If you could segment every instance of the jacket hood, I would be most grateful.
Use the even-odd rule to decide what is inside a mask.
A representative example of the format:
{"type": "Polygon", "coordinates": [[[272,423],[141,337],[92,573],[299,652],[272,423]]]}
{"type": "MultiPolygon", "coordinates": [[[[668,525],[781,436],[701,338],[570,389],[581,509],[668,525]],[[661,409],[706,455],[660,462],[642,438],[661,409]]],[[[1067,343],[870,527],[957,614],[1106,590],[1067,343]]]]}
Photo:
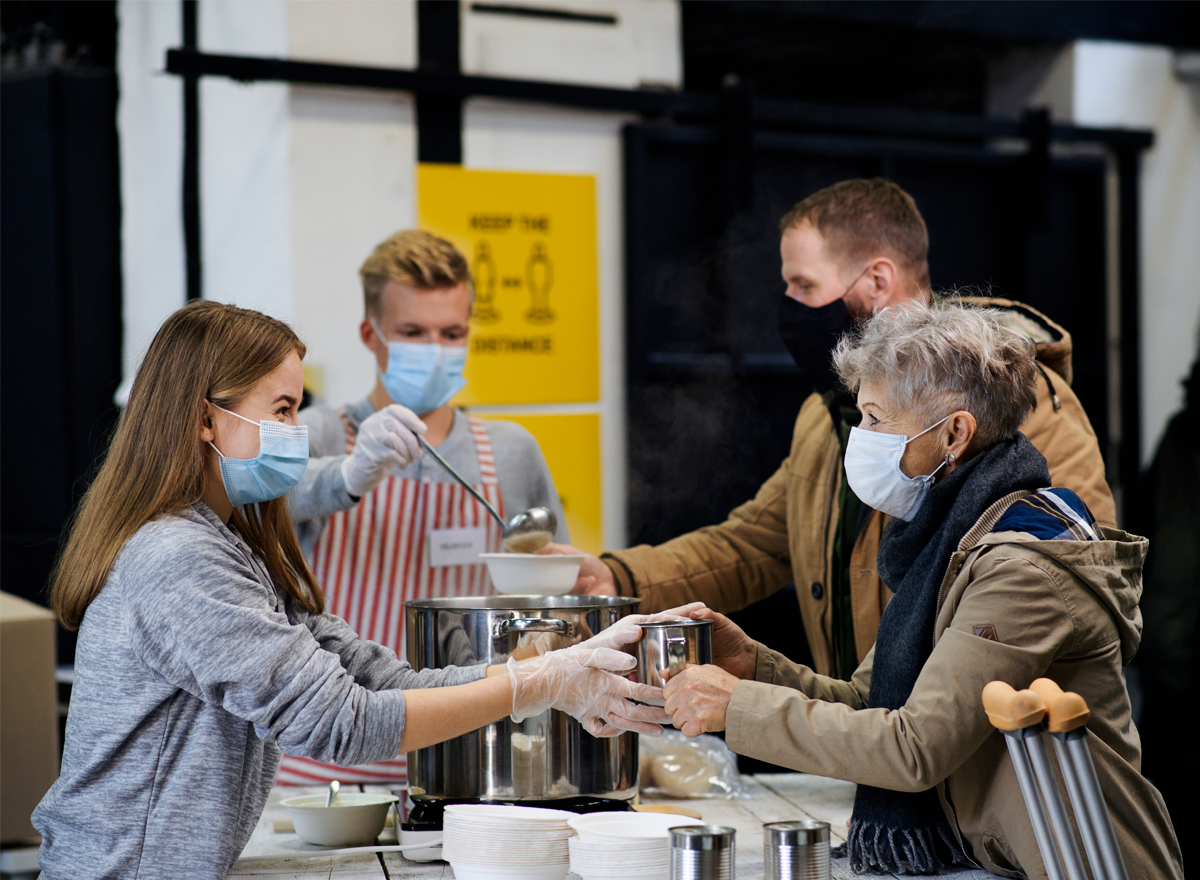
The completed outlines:
{"type": "Polygon", "coordinates": [[[945,301],[981,308],[999,309],[1007,314],[1010,326],[1033,340],[1037,348],[1037,360],[1060,376],[1070,385],[1073,379],[1072,360],[1072,340],[1069,332],[1040,312],[1025,304],[1002,298],[963,296],[947,296],[945,301]]]}
{"type": "Polygon", "coordinates": [[[979,542],[979,546],[1019,543],[1048,557],[1070,571],[1088,587],[1106,609],[1115,624],[1121,639],[1123,665],[1128,665],[1140,645],[1142,633],[1142,617],[1139,605],[1142,588],[1143,568],[1149,541],[1145,538],[1116,529],[1102,528],[1102,540],[1094,541],[1059,540],[1041,540],[1021,532],[1003,532],[987,534],[979,542]]]}

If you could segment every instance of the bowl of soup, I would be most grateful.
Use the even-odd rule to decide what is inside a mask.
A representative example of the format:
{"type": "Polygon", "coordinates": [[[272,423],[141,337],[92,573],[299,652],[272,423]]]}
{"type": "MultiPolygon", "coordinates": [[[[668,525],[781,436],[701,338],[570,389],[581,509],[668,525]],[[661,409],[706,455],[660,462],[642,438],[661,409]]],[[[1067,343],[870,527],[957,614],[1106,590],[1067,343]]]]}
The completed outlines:
{"type": "Polygon", "coordinates": [[[382,831],[391,805],[399,800],[397,796],[386,794],[343,792],[337,796],[332,806],[326,806],[328,794],[303,795],[286,799],[282,803],[293,821],[297,835],[306,843],[328,846],[372,845],[382,831]]]}
{"type": "Polygon", "coordinates": [[[579,555],[529,554],[504,552],[479,554],[486,563],[493,585],[499,593],[511,595],[550,596],[568,594],[575,585],[585,556],[579,555]]]}

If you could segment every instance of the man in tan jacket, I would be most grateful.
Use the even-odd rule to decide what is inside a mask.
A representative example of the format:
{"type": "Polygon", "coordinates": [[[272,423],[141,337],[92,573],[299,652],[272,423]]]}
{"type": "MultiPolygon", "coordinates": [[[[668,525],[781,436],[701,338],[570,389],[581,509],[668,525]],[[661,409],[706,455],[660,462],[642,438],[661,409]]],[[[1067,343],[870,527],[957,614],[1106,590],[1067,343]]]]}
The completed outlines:
{"type": "MultiPolygon", "coordinates": [[[[888,180],[847,180],[813,194],[795,206],[781,221],[782,276],[787,288],[781,306],[781,335],[814,390],[798,414],[790,454],[752,500],[735,509],[723,524],[706,527],[654,547],[645,545],[586,559],[575,592],[642,597],[640,611],[651,612],[699,600],[726,614],[761,600],[794,582],[816,671],[847,680],[874,643],[881,613],[891,594],[876,572],[876,556],[886,516],[861,504],[846,486],[842,460],[849,431],[859,423],[852,399],[837,386],[829,356],[840,334],[885,306],[910,298],[929,299],[928,234],[912,196],[888,180]]],[[[965,303],[1002,309],[1036,344],[1041,378],[1036,409],[1021,430],[1047,458],[1054,485],[1074,489],[1104,526],[1115,526],[1115,510],[1096,436],[1071,386],[1071,335],[1029,306],[1003,299],[963,298],[965,303]]],[[[548,552],[582,552],[553,544],[548,552]]]]}

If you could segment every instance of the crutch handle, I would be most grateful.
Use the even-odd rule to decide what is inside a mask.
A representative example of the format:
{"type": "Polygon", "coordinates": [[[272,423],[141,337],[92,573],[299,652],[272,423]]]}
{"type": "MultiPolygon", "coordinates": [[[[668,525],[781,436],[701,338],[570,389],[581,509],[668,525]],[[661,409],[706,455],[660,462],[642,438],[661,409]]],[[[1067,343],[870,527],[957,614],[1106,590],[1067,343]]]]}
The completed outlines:
{"type": "Polygon", "coordinates": [[[1046,715],[1046,708],[1041,697],[1035,692],[1031,690],[1016,691],[1011,685],[1001,681],[993,681],[984,687],[982,694],[983,705],[989,720],[993,726],[1002,731],[1014,731],[1026,728],[1041,722],[1046,715]]]}
{"type": "Polygon", "coordinates": [[[1030,685],[1030,689],[1038,694],[1046,707],[1047,728],[1052,733],[1065,733],[1086,725],[1091,715],[1085,700],[1078,694],[1073,692],[1065,692],[1054,682],[1047,678],[1038,678],[1030,685]]]}

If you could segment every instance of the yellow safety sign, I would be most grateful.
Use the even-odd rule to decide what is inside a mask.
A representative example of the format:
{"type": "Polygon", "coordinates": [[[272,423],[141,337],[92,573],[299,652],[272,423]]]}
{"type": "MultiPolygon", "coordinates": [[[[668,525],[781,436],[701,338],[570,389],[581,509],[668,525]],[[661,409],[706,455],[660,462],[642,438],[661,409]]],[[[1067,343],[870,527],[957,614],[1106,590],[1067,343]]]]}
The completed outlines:
{"type": "Polygon", "coordinates": [[[572,544],[586,551],[597,555],[604,550],[602,512],[600,416],[596,414],[505,414],[484,416],[489,419],[514,421],[528,429],[538,441],[554,480],[562,505],[572,544]]]}
{"type": "Polygon", "coordinates": [[[472,315],[465,388],[454,400],[455,405],[520,404],[587,402],[599,400],[599,339],[595,180],[593,176],[468,170],[456,165],[420,164],[417,173],[419,226],[452,242],[468,258],[475,282],[476,297],[472,315]]]}

